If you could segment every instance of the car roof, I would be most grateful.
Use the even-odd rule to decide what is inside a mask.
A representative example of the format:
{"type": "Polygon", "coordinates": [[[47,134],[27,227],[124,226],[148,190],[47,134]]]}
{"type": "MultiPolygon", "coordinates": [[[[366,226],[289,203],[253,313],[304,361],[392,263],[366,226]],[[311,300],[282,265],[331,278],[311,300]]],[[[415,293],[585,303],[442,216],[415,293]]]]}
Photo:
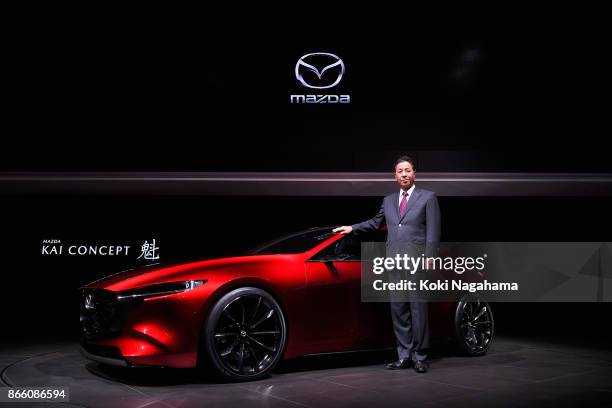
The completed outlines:
{"type": "MultiPolygon", "coordinates": [[[[330,226],[325,227],[314,227],[303,230],[285,235],[263,244],[254,249],[250,251],[249,250],[249,254],[256,254],[266,248],[275,244],[294,237],[308,233],[316,232],[317,231],[321,231],[321,235],[315,238],[321,243],[325,242],[325,241],[337,234],[331,231],[336,227],[330,226]]],[[[307,252],[318,246],[318,244],[303,252],[307,252]]]]}

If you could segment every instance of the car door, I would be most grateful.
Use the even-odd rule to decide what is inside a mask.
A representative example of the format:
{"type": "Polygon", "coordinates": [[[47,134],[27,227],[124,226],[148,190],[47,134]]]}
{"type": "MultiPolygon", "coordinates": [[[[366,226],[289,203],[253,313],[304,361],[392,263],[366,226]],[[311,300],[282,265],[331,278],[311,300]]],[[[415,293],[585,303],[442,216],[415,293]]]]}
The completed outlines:
{"type": "Polygon", "coordinates": [[[359,247],[352,238],[346,237],[331,244],[308,260],[305,265],[308,290],[311,299],[307,321],[305,327],[305,340],[319,352],[345,351],[359,348],[360,336],[359,312],[360,308],[360,272],[359,247]]]}

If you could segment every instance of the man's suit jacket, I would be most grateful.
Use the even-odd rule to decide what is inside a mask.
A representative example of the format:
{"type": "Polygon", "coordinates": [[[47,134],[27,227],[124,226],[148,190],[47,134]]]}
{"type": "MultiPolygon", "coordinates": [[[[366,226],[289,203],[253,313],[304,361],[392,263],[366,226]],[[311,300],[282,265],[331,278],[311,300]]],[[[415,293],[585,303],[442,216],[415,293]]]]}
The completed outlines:
{"type": "Polygon", "coordinates": [[[436,256],[440,239],[441,227],[440,212],[436,194],[431,191],[415,187],[407,203],[407,208],[403,216],[399,216],[399,191],[385,197],[379,211],[372,219],[352,225],[353,231],[358,232],[366,232],[378,230],[385,222],[387,227],[387,244],[402,243],[410,243],[425,247],[424,256],[436,256]]]}

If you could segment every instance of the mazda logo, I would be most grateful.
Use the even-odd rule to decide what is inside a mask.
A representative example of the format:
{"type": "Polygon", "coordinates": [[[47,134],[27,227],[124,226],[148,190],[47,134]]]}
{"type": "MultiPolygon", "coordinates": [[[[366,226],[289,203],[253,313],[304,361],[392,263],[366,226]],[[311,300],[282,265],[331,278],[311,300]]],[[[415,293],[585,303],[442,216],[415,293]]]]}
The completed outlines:
{"type": "Polygon", "coordinates": [[[344,62],[336,55],[329,53],[318,52],[320,53],[310,53],[301,57],[296,64],[295,69],[296,79],[305,87],[316,89],[326,89],[336,86],[341,80],[345,70],[344,62]]]}
{"type": "Polygon", "coordinates": [[[85,309],[94,309],[93,295],[89,294],[85,297],[85,300],[84,305],[85,309]]]}

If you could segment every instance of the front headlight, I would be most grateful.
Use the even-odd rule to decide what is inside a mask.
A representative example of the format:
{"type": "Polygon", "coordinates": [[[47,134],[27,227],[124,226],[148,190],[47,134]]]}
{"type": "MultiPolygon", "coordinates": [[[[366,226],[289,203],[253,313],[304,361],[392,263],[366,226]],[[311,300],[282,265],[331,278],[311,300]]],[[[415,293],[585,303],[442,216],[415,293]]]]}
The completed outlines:
{"type": "Polygon", "coordinates": [[[141,298],[160,296],[179,293],[191,290],[204,284],[207,280],[188,280],[190,281],[171,282],[152,285],[139,288],[122,291],[117,293],[117,299],[122,300],[122,299],[141,298]]]}

